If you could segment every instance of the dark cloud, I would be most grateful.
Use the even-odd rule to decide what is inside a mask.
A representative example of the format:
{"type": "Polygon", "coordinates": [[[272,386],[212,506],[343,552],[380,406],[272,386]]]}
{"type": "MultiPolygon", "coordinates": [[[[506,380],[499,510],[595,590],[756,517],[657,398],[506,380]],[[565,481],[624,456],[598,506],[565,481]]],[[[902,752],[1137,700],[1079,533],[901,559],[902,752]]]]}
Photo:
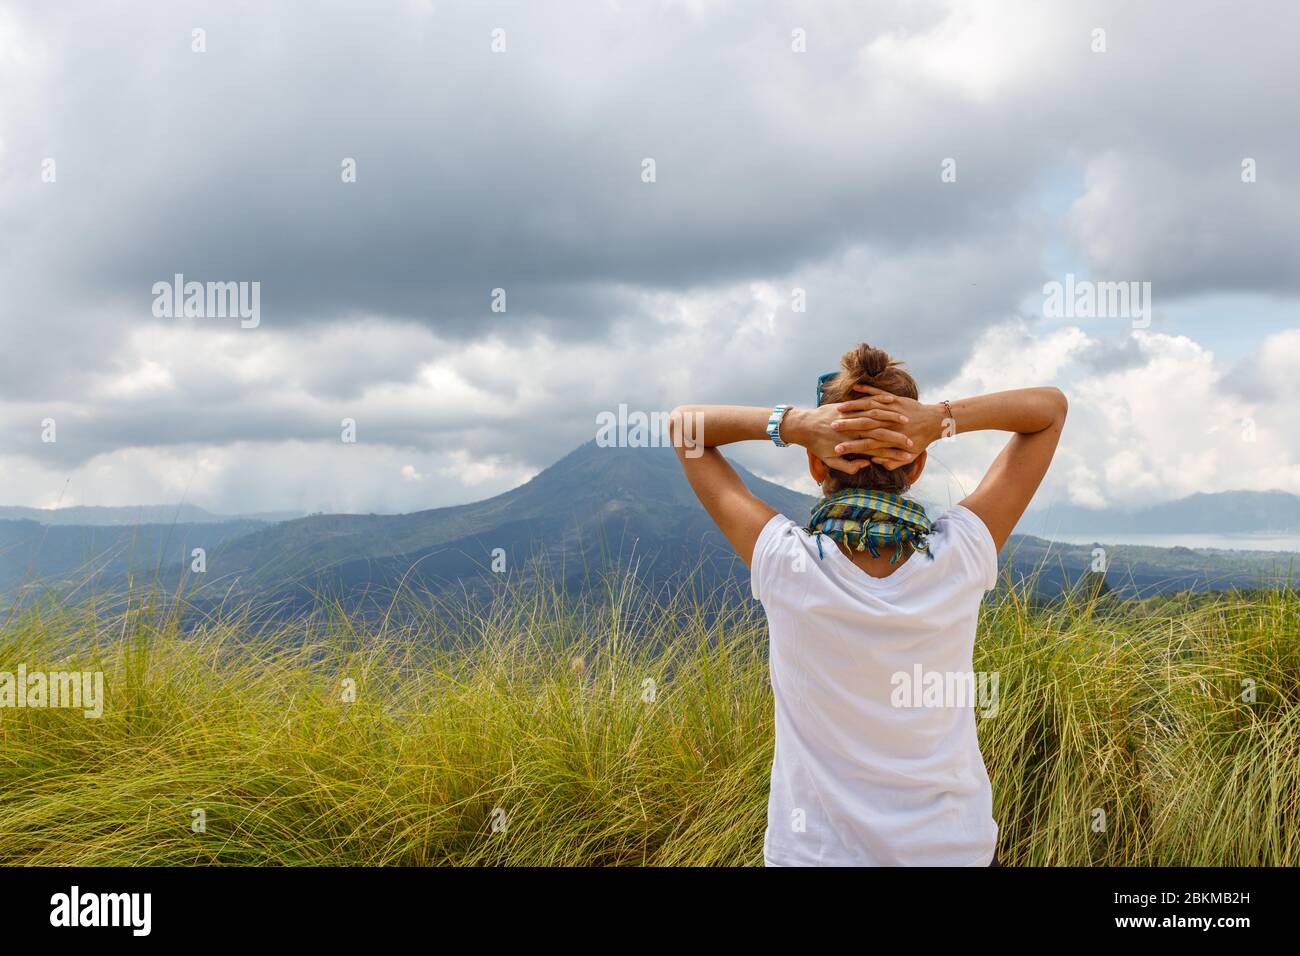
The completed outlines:
{"type": "Polygon", "coordinates": [[[1148,360],[1148,356],[1143,352],[1140,341],[1132,336],[1119,339],[1098,339],[1090,340],[1087,345],[1075,354],[1075,360],[1083,367],[1096,374],[1105,374],[1143,366],[1148,360]]]}
{"type": "MultiPolygon", "coordinates": [[[[24,92],[0,102],[0,429],[9,450],[69,469],[117,449],[251,446],[320,441],[350,408],[365,416],[368,441],[421,452],[497,456],[527,470],[589,437],[595,413],[619,404],[665,409],[679,400],[802,401],[813,377],[862,339],[901,355],[924,383],[952,379],[983,332],[1009,318],[1042,284],[1046,258],[1065,242],[1095,277],[1152,281],[1161,303],[1220,289],[1295,295],[1300,185],[1286,174],[1300,134],[1287,117],[1298,68],[1290,47],[1300,8],[1230,9],[1212,2],[999,7],[966,2],[753,4],[724,2],[436,4],[386,1],[304,7],[246,2],[117,7],[91,3],[15,5],[0,17],[0,86],[24,92]],[[152,284],[182,272],[188,279],[261,282],[263,324],[254,330],[151,316],[152,284]],[[66,423],[58,449],[33,446],[33,424],[49,413],[66,423]],[[1083,191],[1047,210],[1042,183],[1081,181],[1083,191]],[[1259,182],[1240,183],[1242,158],[1257,159],[1259,182]],[[44,158],[56,159],[58,183],[39,181],[44,158]],[[790,51],[793,28],[807,31],[808,53],[790,51]],[[356,159],[357,183],[340,182],[343,159],[356,159]],[[206,29],[207,53],[191,52],[193,28],[206,29]],[[506,53],[491,53],[492,29],[505,29],[506,53]],[[507,312],[490,311],[494,288],[506,289],[507,312]],[[807,312],[790,310],[792,289],[806,290],[807,312]],[[1107,30],[1107,52],[1090,51],[1095,28],[1107,30]],[[941,162],[956,160],[957,181],[940,182],[941,162]],[[655,159],[657,182],[641,181],[644,158],[655,159]]],[[[1078,358],[1100,373],[1138,364],[1132,344],[1097,342],[1078,358]]]]}

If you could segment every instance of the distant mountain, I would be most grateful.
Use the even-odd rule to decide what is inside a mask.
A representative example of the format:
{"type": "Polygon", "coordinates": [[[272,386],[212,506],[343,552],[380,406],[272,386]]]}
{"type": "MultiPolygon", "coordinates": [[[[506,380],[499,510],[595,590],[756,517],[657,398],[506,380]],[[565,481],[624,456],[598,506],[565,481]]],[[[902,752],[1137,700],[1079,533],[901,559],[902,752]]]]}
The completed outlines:
{"type": "Polygon", "coordinates": [[[266,526],[262,521],[207,521],[198,523],[83,526],[45,525],[32,521],[0,520],[0,595],[12,596],[27,592],[40,593],[50,588],[61,593],[121,589],[129,579],[138,586],[158,585],[170,592],[191,565],[193,548],[204,548],[208,563],[217,562],[225,544],[266,526]]]}
{"type": "Polygon", "coordinates": [[[149,524],[184,524],[225,523],[235,521],[257,521],[271,523],[301,517],[302,512],[269,512],[235,515],[218,515],[191,504],[174,505],[132,506],[75,506],[53,509],[44,509],[15,506],[0,506],[0,521],[32,521],[43,525],[110,526],[133,526],[149,524]]]}
{"type": "Polygon", "coordinates": [[[1300,532],[1300,496],[1281,491],[1230,491],[1215,493],[1198,493],[1173,501],[1127,511],[1116,509],[1090,509],[1069,505],[1060,505],[1027,514],[1020,526],[1050,537],[1057,534],[1084,535],[1122,531],[1132,533],[1291,533],[1300,532]]]}
{"type": "MultiPolygon", "coordinates": [[[[590,587],[605,568],[635,564],[643,579],[656,584],[688,584],[706,593],[727,582],[744,584],[749,574],[697,501],[671,449],[601,448],[591,441],[518,488],[482,502],[398,516],[313,516],[263,529],[231,542],[218,565],[223,576],[212,581],[302,605],[321,592],[351,597],[388,592],[401,582],[436,591],[451,587],[472,589],[501,579],[490,570],[495,548],[505,555],[509,575],[542,575],[574,591],[590,587]]],[[[1122,595],[1253,586],[1287,575],[1293,555],[1266,552],[1207,552],[1176,548],[1110,547],[1106,553],[1108,587],[1122,595]]],[[[1013,579],[1032,578],[1041,594],[1054,594],[1091,575],[1097,558],[1091,546],[1064,545],[1016,534],[1000,560],[1013,579]]],[[[781,512],[803,523],[815,499],[762,479],[736,465],[750,490],[781,512]]]]}
{"type": "Polygon", "coordinates": [[[1094,580],[1093,568],[1099,560],[1105,569],[1104,580],[1108,590],[1122,597],[1135,597],[1180,591],[1208,591],[1300,582],[1300,554],[1290,552],[1174,548],[1128,545],[1108,545],[1098,551],[1099,546],[1066,544],[1014,533],[999,558],[1001,571],[1017,581],[1032,580],[1036,593],[1050,596],[1069,588],[1084,579],[1094,580]]]}
{"type": "MultiPolygon", "coordinates": [[[[198,604],[244,598],[290,610],[308,606],[323,594],[353,605],[384,599],[403,584],[435,592],[487,590],[504,582],[543,578],[572,592],[596,587],[608,570],[634,568],[651,586],[687,586],[705,594],[724,584],[745,584],[748,572],[695,499],[671,448],[600,448],[593,442],[583,445],[518,488],[480,502],[401,515],[313,515],[272,524],[246,520],[191,521],[116,527],[55,526],[26,521],[0,521],[0,593],[39,593],[37,584],[66,588],[90,581],[99,591],[121,586],[130,573],[136,583],[156,579],[167,591],[182,583],[198,604]],[[197,546],[206,551],[206,573],[190,574],[190,555],[197,546]]],[[[1107,587],[1122,595],[1254,586],[1289,574],[1293,554],[1110,546],[1105,554],[1107,587]]],[[[1039,593],[1051,595],[1090,575],[1097,557],[1092,546],[1061,545],[1036,537],[1015,534],[1000,560],[1013,579],[1032,578],[1039,593]]],[[[736,468],[753,493],[800,523],[807,519],[814,499],[736,468]]],[[[1233,531],[1261,505],[1249,492],[1240,497],[1209,496],[1198,508],[1237,516],[1233,531]]],[[[1285,514],[1285,501],[1269,501],[1269,515],[1285,514]]],[[[1096,522],[1082,525],[1088,533],[1099,528],[1096,522]]]]}
{"type": "MultiPolygon", "coordinates": [[[[543,575],[569,589],[581,589],[594,583],[608,567],[635,565],[647,581],[686,581],[705,590],[748,573],[696,500],[671,448],[605,448],[586,443],[521,486],[485,501],[403,515],[318,515],[265,528],[232,543],[221,561],[222,584],[301,604],[320,593],[385,593],[400,583],[435,590],[501,581],[492,568],[494,553],[503,555],[509,577],[543,575]]],[[[775,508],[798,520],[807,519],[813,498],[772,483],[736,466],[747,487],[775,508]]]]}

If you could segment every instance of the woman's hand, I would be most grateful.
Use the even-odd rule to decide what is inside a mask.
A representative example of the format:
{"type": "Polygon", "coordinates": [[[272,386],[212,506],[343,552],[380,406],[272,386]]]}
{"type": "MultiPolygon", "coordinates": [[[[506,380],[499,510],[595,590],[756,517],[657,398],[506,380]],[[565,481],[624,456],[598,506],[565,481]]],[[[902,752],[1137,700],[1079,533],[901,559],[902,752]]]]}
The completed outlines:
{"type": "Polygon", "coordinates": [[[830,467],[851,475],[872,463],[879,455],[882,461],[897,461],[896,467],[911,461],[914,455],[903,458],[894,457],[910,453],[909,438],[904,430],[909,420],[905,414],[889,406],[899,397],[882,391],[878,396],[810,409],[790,408],[782,424],[782,436],[787,442],[802,445],[830,467]],[[851,453],[873,456],[850,460],[842,456],[851,453]],[[875,403],[869,408],[865,407],[868,402],[875,403]]]}
{"type": "Polygon", "coordinates": [[[836,455],[855,454],[869,455],[871,461],[892,470],[909,464],[942,435],[945,412],[941,405],[928,405],[866,385],[858,385],[855,390],[866,393],[866,397],[822,408],[836,408],[837,416],[829,425],[841,438],[831,452],[836,455]],[[890,429],[882,429],[879,425],[884,421],[895,423],[890,429]]]}

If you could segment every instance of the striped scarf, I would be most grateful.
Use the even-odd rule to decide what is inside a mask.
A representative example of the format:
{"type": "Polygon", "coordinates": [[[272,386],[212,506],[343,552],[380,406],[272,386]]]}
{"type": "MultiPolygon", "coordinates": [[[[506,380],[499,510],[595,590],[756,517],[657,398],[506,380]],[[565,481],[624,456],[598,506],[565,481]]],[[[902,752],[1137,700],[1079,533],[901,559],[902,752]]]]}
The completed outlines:
{"type": "Polygon", "coordinates": [[[896,551],[890,561],[891,566],[899,560],[908,544],[916,551],[929,554],[927,537],[933,526],[921,505],[893,493],[846,487],[825,497],[815,506],[806,532],[817,536],[819,556],[823,558],[821,534],[860,550],[868,549],[873,557],[880,557],[879,545],[894,545],[896,551]]]}

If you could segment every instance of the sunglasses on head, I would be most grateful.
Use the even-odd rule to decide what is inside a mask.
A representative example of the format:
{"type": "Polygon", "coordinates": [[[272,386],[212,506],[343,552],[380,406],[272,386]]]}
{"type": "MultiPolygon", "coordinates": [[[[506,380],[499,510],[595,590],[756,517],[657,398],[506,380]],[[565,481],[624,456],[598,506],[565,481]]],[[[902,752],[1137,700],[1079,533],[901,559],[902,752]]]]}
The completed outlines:
{"type": "Polygon", "coordinates": [[[817,380],[816,405],[819,407],[822,403],[825,384],[837,377],[839,373],[838,371],[831,371],[820,375],[817,380]]]}

